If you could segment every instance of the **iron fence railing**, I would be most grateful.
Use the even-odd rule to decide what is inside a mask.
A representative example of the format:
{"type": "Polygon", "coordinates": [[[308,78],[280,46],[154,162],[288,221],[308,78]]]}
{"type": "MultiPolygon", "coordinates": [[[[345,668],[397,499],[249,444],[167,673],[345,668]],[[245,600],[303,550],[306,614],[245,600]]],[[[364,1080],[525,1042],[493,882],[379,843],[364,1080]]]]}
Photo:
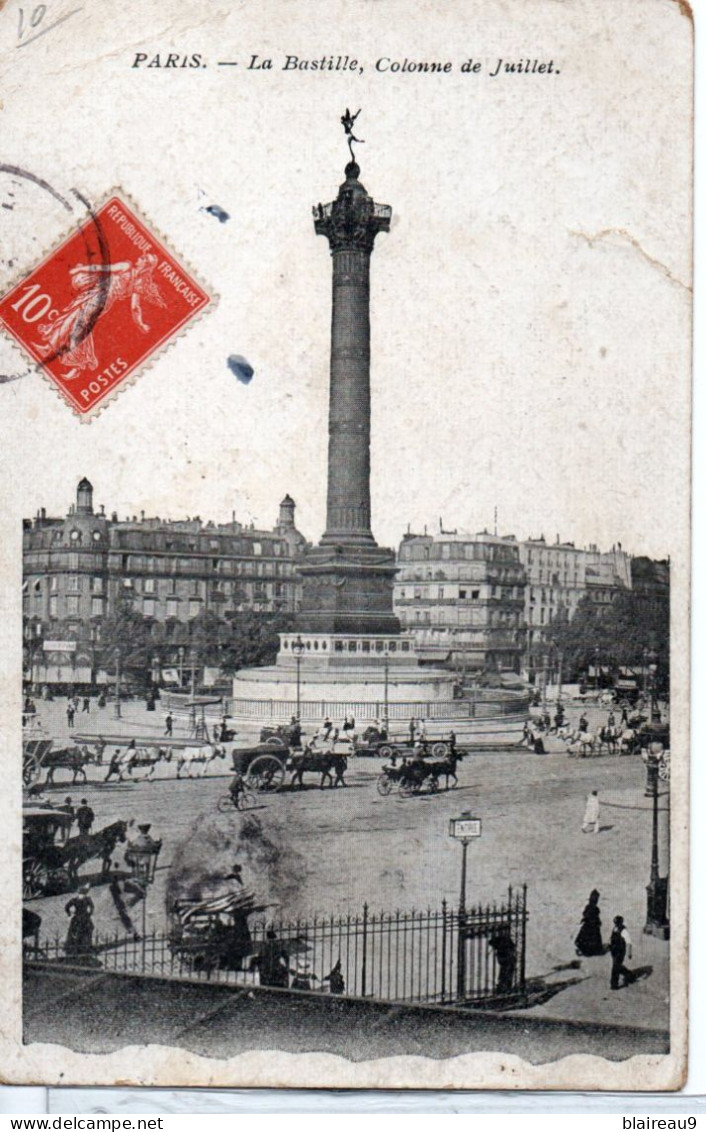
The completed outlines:
{"type": "Polygon", "coordinates": [[[361,914],[276,922],[250,921],[243,935],[241,926],[236,947],[226,928],[215,921],[209,931],[192,938],[176,930],[137,938],[94,936],[89,949],[81,951],[61,940],[34,939],[25,942],[25,960],[162,978],[200,980],[245,986],[266,985],[309,991],[323,991],[376,1000],[414,1003],[469,1004],[500,1000],[524,1001],[526,986],[525,964],[527,912],[526,885],[518,891],[508,890],[507,898],[498,904],[469,907],[463,915],[443,902],[440,910],[372,913],[366,903],[361,914]]]}

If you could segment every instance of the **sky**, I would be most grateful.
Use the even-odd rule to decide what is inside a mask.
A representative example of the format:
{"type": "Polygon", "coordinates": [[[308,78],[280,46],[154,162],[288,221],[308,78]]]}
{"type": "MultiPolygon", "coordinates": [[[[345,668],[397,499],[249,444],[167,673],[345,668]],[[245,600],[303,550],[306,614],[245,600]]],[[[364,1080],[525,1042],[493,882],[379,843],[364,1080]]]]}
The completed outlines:
{"type": "MultiPolygon", "coordinates": [[[[80,476],[87,475],[110,513],[231,519],[271,526],[285,492],[295,497],[299,529],[316,542],[324,528],[331,263],[326,240],[314,236],[311,205],[335,198],[347,157],[339,117],[346,105],[359,109],[361,179],[376,200],[393,206],[391,232],[378,237],[371,265],[373,529],[380,544],[396,545],[407,528],[492,529],[497,506],[499,534],[567,539],[662,557],[686,552],[690,321],[688,35],[675,6],[654,2],[647,20],[639,6],[529,4],[527,20],[511,19],[503,2],[466,9],[433,4],[434,20],[402,27],[388,1],[370,8],[367,22],[337,3],[307,21],[280,5],[276,22],[247,6],[214,4],[207,13],[189,1],[167,25],[158,4],[146,3],[138,33],[124,12],[104,12],[89,30],[82,13],[23,61],[11,59],[5,102],[9,155],[65,193],[74,187],[96,202],[118,186],[218,300],[89,425],[77,419],[36,372],[0,386],[0,411],[18,426],[2,484],[16,514],[65,513],[80,476]],[[363,75],[282,71],[286,53],[312,58],[343,49],[362,62],[363,75]],[[175,71],[132,67],[136,51],[158,52],[162,46],[200,52],[208,67],[175,71]],[[453,60],[451,75],[379,74],[377,58],[453,60]],[[554,59],[558,75],[489,77],[498,58],[554,59]],[[227,364],[234,354],[248,361],[254,376],[243,384],[227,364]],[[273,71],[247,71],[251,54],[273,58],[273,71]],[[468,57],[482,61],[481,75],[459,72],[468,57]],[[218,68],[224,54],[239,61],[239,68],[218,68]]],[[[43,190],[25,183],[2,222],[8,283],[81,218],[77,207],[71,217],[43,190]]],[[[0,373],[24,367],[15,347],[1,340],[0,373]]]]}

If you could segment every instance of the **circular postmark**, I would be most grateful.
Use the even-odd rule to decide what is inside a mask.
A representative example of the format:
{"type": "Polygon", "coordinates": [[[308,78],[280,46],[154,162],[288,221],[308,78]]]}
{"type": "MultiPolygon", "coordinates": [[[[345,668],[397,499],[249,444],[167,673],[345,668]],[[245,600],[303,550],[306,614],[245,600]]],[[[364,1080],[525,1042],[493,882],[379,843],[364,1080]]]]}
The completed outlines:
{"type": "MultiPolygon", "coordinates": [[[[36,233],[26,230],[35,228],[39,200],[42,208],[57,208],[73,217],[75,225],[83,238],[87,261],[107,267],[109,260],[108,242],[100,221],[91,203],[79,189],[72,187],[65,193],[59,191],[43,178],[19,166],[0,162],[0,206],[3,218],[3,251],[0,264],[8,273],[7,282],[0,287],[0,295],[7,292],[33,271],[42,255],[50,254],[62,239],[61,235],[39,251],[41,255],[29,257],[28,247],[37,241],[36,233]],[[13,241],[12,216],[17,217],[13,241]]],[[[77,346],[90,335],[106,304],[109,284],[108,276],[99,276],[90,310],[76,327],[71,341],[65,341],[43,359],[43,364],[49,364],[77,346]]],[[[23,369],[13,370],[0,363],[0,383],[12,382],[40,370],[42,365],[32,360],[23,369]]]]}

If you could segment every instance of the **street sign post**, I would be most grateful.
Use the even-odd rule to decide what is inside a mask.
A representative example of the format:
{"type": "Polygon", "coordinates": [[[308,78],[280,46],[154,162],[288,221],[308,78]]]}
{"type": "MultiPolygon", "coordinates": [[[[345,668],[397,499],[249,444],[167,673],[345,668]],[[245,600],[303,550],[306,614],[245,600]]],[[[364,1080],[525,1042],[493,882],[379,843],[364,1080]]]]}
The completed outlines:
{"type": "Polygon", "coordinates": [[[479,838],[482,832],[481,819],[472,816],[470,812],[466,811],[460,817],[449,819],[449,836],[461,842],[462,848],[462,861],[461,882],[458,913],[457,989],[457,996],[460,1002],[465,998],[466,968],[465,933],[466,909],[467,861],[467,852],[470,841],[479,838]]]}

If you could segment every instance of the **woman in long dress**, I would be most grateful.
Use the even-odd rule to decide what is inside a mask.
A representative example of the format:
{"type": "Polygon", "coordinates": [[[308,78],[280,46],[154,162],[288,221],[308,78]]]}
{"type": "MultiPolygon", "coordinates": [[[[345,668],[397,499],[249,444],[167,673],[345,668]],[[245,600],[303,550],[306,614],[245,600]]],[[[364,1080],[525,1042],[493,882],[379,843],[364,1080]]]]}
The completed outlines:
{"type": "Polygon", "coordinates": [[[34,344],[39,353],[50,361],[58,359],[68,370],[61,376],[66,380],[72,380],[85,370],[95,370],[99,364],[94,348],[93,331],[98,321],[118,300],[129,300],[133,320],[141,332],[147,333],[150,327],[144,320],[141,303],[144,299],[162,307],[167,306],[151,276],[158,262],[154,254],[144,254],[133,264],[129,261],[112,264],[79,264],[70,271],[72,288],[79,293],[53,319],[39,325],[38,332],[43,342],[34,344]]]}
{"type": "Polygon", "coordinates": [[[576,952],[581,955],[587,956],[604,955],[604,949],[601,932],[601,925],[600,910],[598,903],[600,895],[598,891],[594,889],[590,894],[588,903],[583,911],[581,927],[575,941],[576,952]]]}
{"type": "Polygon", "coordinates": [[[72,916],[70,922],[64,947],[66,957],[84,957],[91,952],[94,927],[92,916],[94,909],[94,903],[88,894],[90,889],[89,884],[82,884],[78,895],[69,900],[65,907],[66,913],[72,916]]]}

